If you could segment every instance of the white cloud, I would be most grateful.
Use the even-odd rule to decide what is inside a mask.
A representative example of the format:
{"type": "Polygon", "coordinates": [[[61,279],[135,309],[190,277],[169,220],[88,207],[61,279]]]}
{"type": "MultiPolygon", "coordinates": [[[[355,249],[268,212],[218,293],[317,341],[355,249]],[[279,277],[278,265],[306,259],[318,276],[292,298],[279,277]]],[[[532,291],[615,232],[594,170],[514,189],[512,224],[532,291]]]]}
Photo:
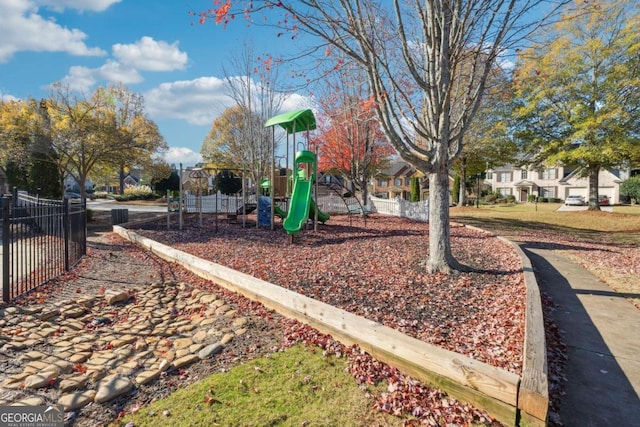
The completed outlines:
{"type": "Polygon", "coordinates": [[[194,166],[198,163],[200,163],[203,161],[202,156],[198,153],[188,148],[184,147],[171,147],[163,156],[169,165],[175,164],[175,166],[179,168],[180,163],[182,163],[184,167],[190,166],[194,166]]]}
{"type": "Polygon", "coordinates": [[[315,106],[312,100],[308,97],[298,94],[294,93],[286,97],[281,108],[282,112],[296,111],[302,109],[310,109],[314,110],[315,106]]]}
{"type": "Polygon", "coordinates": [[[69,74],[60,80],[64,85],[68,86],[71,91],[86,92],[95,84],[96,80],[94,70],[81,66],[74,66],[69,69],[69,74]]]}
{"type": "Polygon", "coordinates": [[[172,44],[162,41],[156,41],[151,37],[144,36],[134,44],[117,44],[113,45],[113,54],[121,63],[141,70],[156,71],[164,71],[181,70],[185,68],[188,58],[187,53],[179,51],[178,42],[172,44]]]}
{"type": "Polygon", "coordinates": [[[150,117],[155,120],[162,119],[182,119],[191,124],[208,126],[227,108],[235,104],[233,100],[226,94],[227,90],[223,80],[215,77],[202,77],[194,80],[164,83],[144,94],[145,104],[150,117]]]}
{"type": "Polygon", "coordinates": [[[140,83],[143,79],[141,75],[134,69],[122,66],[120,63],[109,60],[104,65],[99,68],[90,68],[82,66],[75,66],[71,67],[68,74],[60,80],[73,91],[86,92],[90,91],[95,84],[99,81],[104,80],[115,83],[129,84],[134,83],[140,83]]]}
{"type": "Polygon", "coordinates": [[[85,33],[77,29],[68,29],[57,24],[53,18],[46,18],[40,15],[36,3],[28,0],[0,0],[0,35],[0,62],[7,62],[16,52],[25,51],[36,51],[65,52],[72,55],[85,56],[96,56],[106,54],[102,49],[88,47],[84,42],[87,37],[85,33]]]}
{"type": "Polygon", "coordinates": [[[118,60],[108,59],[105,64],[98,68],[76,67],[71,67],[68,75],[61,80],[74,89],[88,90],[99,81],[105,80],[109,82],[127,84],[141,83],[144,79],[138,70],[157,71],[169,71],[177,69],[184,69],[188,59],[188,55],[177,48],[178,43],[169,44],[163,41],[156,41],[150,37],[144,37],[134,44],[113,44],[113,53],[118,60]]]}
{"type": "Polygon", "coordinates": [[[111,82],[127,84],[134,83],[138,83],[143,81],[142,77],[135,68],[132,68],[115,61],[109,60],[95,72],[102,78],[111,82]]]}
{"type": "Polygon", "coordinates": [[[74,9],[80,11],[98,11],[96,12],[104,11],[112,5],[118,3],[123,0],[35,0],[36,3],[58,12],[64,11],[66,9],[74,9]]]}
{"type": "Polygon", "coordinates": [[[515,62],[511,59],[509,59],[503,56],[498,56],[497,61],[498,65],[504,70],[509,71],[515,69],[515,62]]]}
{"type": "Polygon", "coordinates": [[[11,101],[16,101],[19,99],[11,95],[0,92],[0,101],[6,101],[4,102],[11,101]]]}

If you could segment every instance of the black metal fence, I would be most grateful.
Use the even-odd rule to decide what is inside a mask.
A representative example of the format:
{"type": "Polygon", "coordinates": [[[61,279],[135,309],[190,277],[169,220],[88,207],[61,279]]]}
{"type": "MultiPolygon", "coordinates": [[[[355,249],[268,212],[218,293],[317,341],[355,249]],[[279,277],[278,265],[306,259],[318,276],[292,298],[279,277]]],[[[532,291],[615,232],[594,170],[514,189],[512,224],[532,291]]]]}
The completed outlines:
{"type": "Polygon", "coordinates": [[[68,271],[86,254],[87,216],[85,202],[71,202],[67,199],[61,201],[44,199],[14,190],[12,196],[3,195],[1,212],[2,228],[0,236],[2,261],[0,267],[2,274],[2,300],[6,302],[68,271]]]}

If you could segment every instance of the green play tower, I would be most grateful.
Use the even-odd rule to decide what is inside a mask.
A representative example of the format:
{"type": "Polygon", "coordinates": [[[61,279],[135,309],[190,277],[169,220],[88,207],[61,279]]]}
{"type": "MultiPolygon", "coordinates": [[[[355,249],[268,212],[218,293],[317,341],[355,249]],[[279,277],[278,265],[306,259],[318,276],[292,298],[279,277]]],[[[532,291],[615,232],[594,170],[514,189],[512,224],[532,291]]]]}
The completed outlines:
{"type": "MultiPolygon", "coordinates": [[[[298,233],[304,225],[307,219],[313,219],[315,225],[318,221],[325,223],[330,217],[318,209],[313,199],[315,181],[317,170],[317,161],[315,152],[307,150],[296,151],[293,166],[293,185],[287,214],[282,227],[292,236],[298,233]]],[[[285,129],[287,136],[287,145],[286,149],[287,165],[289,164],[289,134],[293,135],[293,148],[291,152],[295,152],[295,133],[301,131],[309,131],[316,128],[315,118],[311,110],[305,109],[274,116],[265,123],[265,127],[272,127],[278,125],[285,129]]],[[[272,149],[273,164],[275,165],[275,154],[272,149]]],[[[275,168],[272,167],[272,181],[275,168]]]]}

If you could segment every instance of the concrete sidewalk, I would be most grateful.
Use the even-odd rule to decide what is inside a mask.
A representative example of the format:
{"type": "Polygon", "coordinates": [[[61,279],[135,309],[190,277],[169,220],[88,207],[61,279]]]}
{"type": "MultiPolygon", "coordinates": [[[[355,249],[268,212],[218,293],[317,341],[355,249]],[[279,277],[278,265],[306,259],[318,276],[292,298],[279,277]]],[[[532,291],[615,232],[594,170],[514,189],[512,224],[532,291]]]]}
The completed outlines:
{"type": "Polygon", "coordinates": [[[567,380],[565,387],[566,394],[560,403],[560,418],[565,426],[595,427],[612,426],[640,426],[640,310],[580,266],[552,250],[542,248],[530,243],[520,243],[521,248],[530,259],[541,291],[547,293],[558,307],[553,316],[558,327],[565,332],[564,340],[568,348],[568,360],[563,373],[567,380]]]}

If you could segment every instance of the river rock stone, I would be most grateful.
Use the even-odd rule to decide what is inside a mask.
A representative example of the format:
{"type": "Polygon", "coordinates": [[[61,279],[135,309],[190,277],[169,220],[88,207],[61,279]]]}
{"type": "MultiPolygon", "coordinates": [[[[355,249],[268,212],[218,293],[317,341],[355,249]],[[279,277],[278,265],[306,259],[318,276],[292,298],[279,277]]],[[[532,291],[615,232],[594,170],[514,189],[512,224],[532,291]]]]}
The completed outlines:
{"type": "Polygon", "coordinates": [[[110,375],[112,376],[105,377],[98,385],[96,394],[94,400],[97,403],[101,403],[109,401],[121,395],[129,392],[133,388],[133,383],[128,378],[118,375],[110,375]]]}
{"type": "Polygon", "coordinates": [[[81,408],[85,406],[94,401],[96,394],[96,390],[86,390],[62,395],[58,400],[58,404],[63,406],[65,411],[69,411],[81,408]]]}
{"type": "Polygon", "coordinates": [[[46,371],[31,375],[27,377],[24,381],[24,387],[30,389],[36,389],[46,387],[51,385],[50,381],[55,381],[59,375],[57,370],[53,369],[53,370],[46,371]]]}
{"type": "Polygon", "coordinates": [[[204,359],[209,358],[219,353],[223,350],[223,346],[222,344],[218,342],[207,346],[202,349],[198,352],[198,356],[200,359],[204,359]]]}

